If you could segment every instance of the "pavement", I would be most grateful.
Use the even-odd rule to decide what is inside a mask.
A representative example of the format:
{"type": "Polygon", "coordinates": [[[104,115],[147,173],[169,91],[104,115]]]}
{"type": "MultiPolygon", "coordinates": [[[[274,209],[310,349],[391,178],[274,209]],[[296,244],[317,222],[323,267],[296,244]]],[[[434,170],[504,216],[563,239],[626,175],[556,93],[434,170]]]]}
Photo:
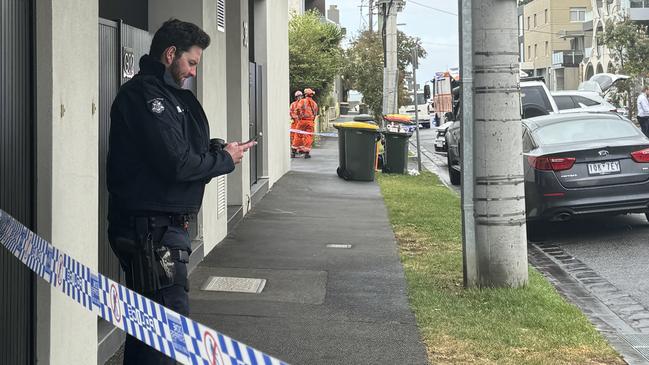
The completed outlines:
{"type": "Polygon", "coordinates": [[[408,303],[406,283],[394,236],[379,187],[375,182],[354,182],[341,180],[336,174],[338,163],[337,138],[322,138],[309,161],[301,158],[292,160],[292,170],[276,183],[269,192],[228,236],[198,266],[191,276],[190,317],[234,338],[291,364],[427,364],[426,351],[408,303]],[[267,279],[263,292],[257,294],[204,291],[200,289],[210,276],[222,276],[267,279]],[[330,244],[350,248],[327,248],[330,244]]]}

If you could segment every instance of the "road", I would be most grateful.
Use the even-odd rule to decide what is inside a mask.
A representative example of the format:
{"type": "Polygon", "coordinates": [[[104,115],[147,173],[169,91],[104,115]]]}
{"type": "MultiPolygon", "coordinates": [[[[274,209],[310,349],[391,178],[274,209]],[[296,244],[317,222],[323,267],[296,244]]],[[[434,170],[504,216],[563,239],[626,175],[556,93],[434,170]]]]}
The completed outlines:
{"type": "MultiPolygon", "coordinates": [[[[649,308],[649,259],[649,224],[643,214],[632,214],[620,216],[579,219],[562,223],[548,223],[542,227],[544,235],[538,244],[553,244],[558,246],[568,254],[574,257],[588,266],[600,276],[615,286],[621,291],[629,295],[646,308],[649,308]]],[[[420,136],[423,152],[422,163],[430,170],[438,174],[445,183],[450,186],[445,156],[441,156],[434,153],[434,140],[436,133],[434,129],[421,129],[420,136]]],[[[454,191],[459,192],[458,187],[453,186],[454,191]]],[[[414,135],[411,141],[415,141],[414,135]]],[[[411,150],[415,150],[411,144],[411,150]]]]}

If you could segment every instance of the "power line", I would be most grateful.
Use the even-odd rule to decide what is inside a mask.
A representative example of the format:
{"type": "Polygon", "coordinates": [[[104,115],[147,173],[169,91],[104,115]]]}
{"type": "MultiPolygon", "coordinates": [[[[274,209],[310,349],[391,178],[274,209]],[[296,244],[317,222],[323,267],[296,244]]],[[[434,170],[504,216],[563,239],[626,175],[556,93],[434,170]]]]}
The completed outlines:
{"type": "Polygon", "coordinates": [[[454,13],[441,9],[433,7],[428,5],[422,4],[412,0],[407,0],[408,3],[412,3],[419,6],[433,10],[439,12],[444,13],[449,15],[458,16],[458,14],[454,13]]]}

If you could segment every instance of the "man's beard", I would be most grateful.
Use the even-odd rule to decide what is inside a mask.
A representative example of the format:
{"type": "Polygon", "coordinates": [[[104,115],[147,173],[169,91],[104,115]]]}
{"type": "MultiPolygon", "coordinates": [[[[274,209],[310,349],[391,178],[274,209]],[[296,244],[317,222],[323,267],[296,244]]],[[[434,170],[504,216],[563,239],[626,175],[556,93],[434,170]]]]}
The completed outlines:
{"type": "Polygon", "coordinates": [[[179,59],[180,58],[176,58],[172,63],[170,66],[169,70],[171,75],[173,79],[179,87],[183,87],[184,83],[184,80],[180,70],[179,59]]]}

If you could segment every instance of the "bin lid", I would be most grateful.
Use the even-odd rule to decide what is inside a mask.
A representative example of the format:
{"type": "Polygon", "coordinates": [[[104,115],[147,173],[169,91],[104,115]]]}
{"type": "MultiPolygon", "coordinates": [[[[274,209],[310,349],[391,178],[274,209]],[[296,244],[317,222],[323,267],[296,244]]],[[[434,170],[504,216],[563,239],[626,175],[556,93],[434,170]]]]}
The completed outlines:
{"type": "Polygon", "coordinates": [[[414,134],[411,132],[400,132],[384,130],[381,132],[383,135],[390,136],[400,136],[409,138],[414,134]]]}
{"type": "Polygon", "coordinates": [[[414,123],[413,122],[410,115],[404,114],[388,114],[383,116],[384,119],[389,122],[406,123],[411,124],[409,123],[414,123]]]}
{"type": "Polygon", "coordinates": [[[374,130],[378,130],[379,128],[376,124],[363,122],[353,121],[351,122],[334,123],[334,127],[338,129],[339,128],[350,128],[359,129],[374,130]]]}
{"type": "Polygon", "coordinates": [[[374,122],[374,117],[368,114],[363,114],[355,116],[353,118],[354,121],[367,122],[374,122]]]}

